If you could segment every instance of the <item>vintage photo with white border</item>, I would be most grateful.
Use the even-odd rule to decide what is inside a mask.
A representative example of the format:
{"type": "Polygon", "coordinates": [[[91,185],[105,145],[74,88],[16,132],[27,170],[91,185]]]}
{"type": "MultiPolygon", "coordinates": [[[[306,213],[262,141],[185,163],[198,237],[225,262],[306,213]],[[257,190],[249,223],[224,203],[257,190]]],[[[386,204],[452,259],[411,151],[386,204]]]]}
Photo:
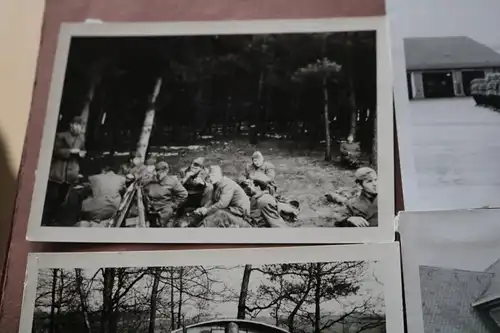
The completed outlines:
{"type": "Polygon", "coordinates": [[[393,241],[394,190],[392,89],[387,27],[385,17],[310,20],[285,20],[157,23],[69,23],[61,25],[30,214],[27,239],[35,241],[210,243],[312,243],[393,241]]]}
{"type": "Polygon", "coordinates": [[[498,87],[500,67],[500,32],[497,28],[496,15],[500,10],[500,2],[487,0],[457,0],[453,2],[453,15],[450,15],[450,3],[445,1],[423,0],[386,0],[387,14],[389,22],[398,143],[402,182],[406,211],[469,209],[489,207],[500,207],[500,185],[498,181],[500,170],[496,166],[500,160],[500,151],[497,140],[500,129],[500,116],[499,107],[500,91],[498,87]]]}
{"type": "Polygon", "coordinates": [[[105,332],[123,332],[131,329],[135,332],[194,332],[200,329],[227,331],[229,325],[246,332],[345,332],[376,332],[403,333],[403,321],[399,247],[395,242],[385,244],[203,250],[146,251],[140,252],[48,253],[34,253],[29,256],[22,310],[20,332],[43,332],[51,327],[70,327],[73,332],[87,331],[103,326],[105,332]]]}
{"type": "Polygon", "coordinates": [[[404,291],[406,307],[408,333],[425,333],[446,332],[467,333],[472,332],[483,333],[498,332],[500,328],[500,255],[500,209],[478,209],[432,212],[401,212],[399,218],[399,230],[401,237],[401,244],[404,291]]]}

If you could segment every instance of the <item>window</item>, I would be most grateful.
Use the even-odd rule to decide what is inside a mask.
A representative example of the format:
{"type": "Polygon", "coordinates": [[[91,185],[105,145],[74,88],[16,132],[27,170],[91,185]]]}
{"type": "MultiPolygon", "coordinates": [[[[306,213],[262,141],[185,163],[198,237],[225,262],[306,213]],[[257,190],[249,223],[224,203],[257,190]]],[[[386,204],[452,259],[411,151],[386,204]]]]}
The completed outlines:
{"type": "Polygon", "coordinates": [[[499,327],[500,327],[500,307],[496,307],[498,308],[491,309],[489,313],[490,313],[490,315],[499,327]]]}

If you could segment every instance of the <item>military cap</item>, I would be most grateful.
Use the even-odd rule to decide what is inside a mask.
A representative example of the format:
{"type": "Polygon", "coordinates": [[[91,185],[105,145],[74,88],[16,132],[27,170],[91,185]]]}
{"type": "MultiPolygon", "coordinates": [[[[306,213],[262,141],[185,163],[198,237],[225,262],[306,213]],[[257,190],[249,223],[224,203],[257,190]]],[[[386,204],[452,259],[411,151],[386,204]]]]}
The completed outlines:
{"type": "Polygon", "coordinates": [[[371,168],[367,167],[362,167],[358,169],[357,169],[354,176],[355,176],[356,181],[361,182],[374,177],[377,175],[375,171],[371,168]]]}
{"type": "Polygon", "coordinates": [[[169,166],[167,162],[163,161],[159,161],[161,162],[157,162],[155,165],[156,170],[159,171],[169,170],[169,166]]]}
{"type": "Polygon", "coordinates": [[[259,151],[255,151],[252,156],[252,160],[254,158],[262,158],[263,160],[263,156],[261,152],[259,151]]]}
{"type": "Polygon", "coordinates": [[[192,163],[195,164],[200,165],[198,166],[203,166],[205,162],[205,159],[202,157],[198,157],[194,159],[192,163]]]}
{"type": "Polygon", "coordinates": [[[80,124],[80,125],[83,124],[83,118],[80,116],[76,116],[72,118],[71,123],[80,124]]]}
{"type": "Polygon", "coordinates": [[[155,158],[151,157],[147,159],[145,163],[147,165],[154,165],[158,162],[157,161],[155,158]]]}

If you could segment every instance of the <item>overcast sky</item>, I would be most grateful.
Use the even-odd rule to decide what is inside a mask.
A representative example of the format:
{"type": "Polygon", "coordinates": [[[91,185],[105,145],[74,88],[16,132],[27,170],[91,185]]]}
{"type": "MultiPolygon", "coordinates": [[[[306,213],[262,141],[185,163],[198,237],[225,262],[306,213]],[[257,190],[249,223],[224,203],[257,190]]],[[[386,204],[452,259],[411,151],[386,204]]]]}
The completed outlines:
{"type": "Polygon", "coordinates": [[[402,36],[409,37],[425,37],[456,36],[463,35],[468,36],[500,52],[500,31],[499,26],[500,0],[386,0],[388,14],[391,15],[391,21],[394,21],[395,26],[390,27],[398,29],[402,36]]]}
{"type": "MultiPolygon", "coordinates": [[[[330,312],[341,315],[344,312],[349,310],[351,306],[362,304],[362,302],[370,297],[379,300],[375,309],[380,313],[384,313],[385,305],[383,301],[382,268],[383,266],[377,262],[367,262],[367,270],[365,275],[360,277],[361,283],[361,287],[357,295],[348,297],[343,299],[339,298],[340,303],[334,301],[322,303],[322,309],[325,313],[330,312]]],[[[243,275],[243,266],[237,266],[219,270],[211,271],[212,278],[223,283],[212,286],[214,291],[221,291],[224,285],[229,289],[233,290],[236,296],[239,294],[243,275]]],[[[228,301],[223,303],[215,302],[211,304],[211,312],[219,317],[234,318],[237,314],[237,301],[232,302],[228,301]]],[[[255,292],[261,283],[265,281],[262,273],[254,271],[251,275],[249,289],[250,292],[255,292]]],[[[96,307],[100,307],[102,303],[102,294],[100,290],[101,286],[95,285],[94,287],[95,291],[92,295],[89,303],[96,307]]],[[[135,288],[144,290],[141,294],[146,295],[150,294],[151,280],[149,277],[140,281],[135,288]]],[[[45,288],[51,287],[46,281],[51,281],[52,275],[50,270],[45,269],[40,272],[41,276],[46,276],[45,288]]],[[[95,269],[85,269],[82,274],[88,278],[94,276],[97,270],[95,269]]],[[[183,311],[189,316],[194,315],[196,310],[185,304],[183,311]]],[[[101,279],[100,272],[97,279],[101,279]]],[[[39,288],[38,293],[43,292],[39,288]]],[[[260,315],[267,315],[264,312],[260,315]]]]}
{"type": "MultiPolygon", "coordinates": [[[[412,247],[412,251],[417,251],[418,265],[424,265],[478,271],[483,271],[500,258],[500,209],[488,210],[464,210],[441,212],[414,213],[414,225],[416,229],[411,229],[411,235],[406,236],[416,239],[416,246],[412,247]]],[[[404,224],[404,220],[400,218],[400,225],[404,224]]],[[[405,235],[402,235],[404,244],[405,235]]]]}

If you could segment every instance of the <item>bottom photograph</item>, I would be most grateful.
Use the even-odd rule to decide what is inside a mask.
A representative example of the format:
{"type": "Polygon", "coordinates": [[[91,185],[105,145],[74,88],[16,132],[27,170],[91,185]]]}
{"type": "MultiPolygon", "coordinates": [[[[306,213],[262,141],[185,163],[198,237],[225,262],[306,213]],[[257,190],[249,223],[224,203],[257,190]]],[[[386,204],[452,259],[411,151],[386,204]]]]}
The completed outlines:
{"type": "Polygon", "coordinates": [[[435,212],[406,212],[401,214],[399,220],[402,245],[404,280],[407,311],[408,333],[500,333],[500,236],[500,209],[478,209],[435,212]]]}
{"type": "Polygon", "coordinates": [[[87,333],[163,332],[196,333],[222,332],[269,333],[307,333],[402,332],[402,304],[398,252],[397,244],[374,245],[323,246],[292,248],[141,252],[52,254],[34,254],[30,256],[20,332],[47,333],[58,332],[87,333]]]}

